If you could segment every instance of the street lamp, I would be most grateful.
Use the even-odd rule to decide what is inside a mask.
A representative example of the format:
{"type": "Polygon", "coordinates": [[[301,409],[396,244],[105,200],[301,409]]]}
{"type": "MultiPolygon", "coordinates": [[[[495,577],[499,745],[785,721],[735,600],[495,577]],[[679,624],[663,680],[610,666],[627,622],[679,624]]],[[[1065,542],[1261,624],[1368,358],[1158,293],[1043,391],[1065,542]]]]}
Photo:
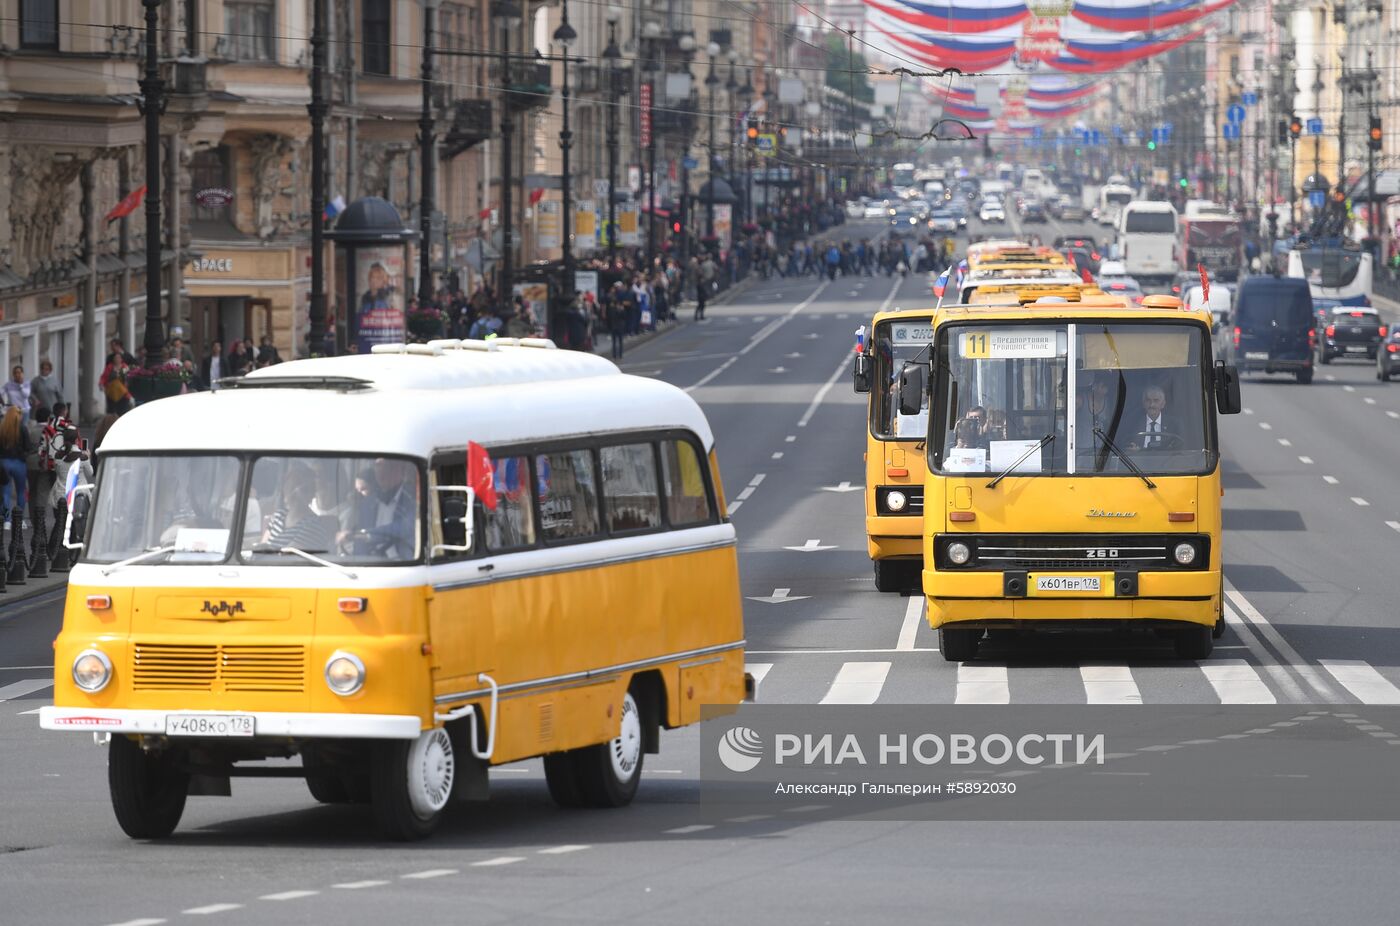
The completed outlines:
{"type": "MultiPolygon", "coordinates": [[[[682,161],[681,184],[678,200],[680,211],[681,242],[679,242],[681,253],[681,267],[686,267],[688,263],[689,249],[689,169],[686,165],[689,158],[689,150],[692,140],[691,135],[686,136],[682,161]]],[[[684,34],[678,40],[678,48],[687,55],[686,64],[686,72],[689,76],[690,55],[698,46],[693,34],[684,34]]]]}
{"type": "Polygon", "coordinates": [[[714,125],[715,107],[715,89],[721,82],[715,71],[715,60],[722,50],[718,42],[710,41],[706,48],[709,59],[709,69],[704,82],[708,92],[707,113],[707,180],[709,191],[706,204],[707,217],[706,228],[707,241],[715,237],[714,224],[714,201],[716,190],[716,146],[714,125]]]}
{"type": "Polygon", "coordinates": [[[307,108],[311,123],[311,276],[309,298],[310,329],[308,335],[308,353],[312,355],[333,353],[327,348],[326,300],[324,276],[324,217],[326,189],[324,123],[329,107],[324,95],[324,75],[327,63],[326,42],[327,0],[313,0],[313,26],[311,38],[312,64],[310,79],[311,98],[307,108]]]}
{"type": "MultiPolygon", "coordinates": [[[[433,297],[431,261],[432,241],[432,219],[435,208],[436,174],[435,125],[433,107],[433,63],[434,21],[438,7],[437,0],[427,0],[423,5],[423,27],[424,45],[421,57],[421,111],[419,123],[420,164],[421,168],[419,277],[418,296],[420,304],[427,306],[433,297]]],[[[313,222],[320,217],[313,215],[313,222]]]]}
{"type": "MultiPolygon", "coordinates": [[[[1326,86],[1321,78],[1323,63],[1320,57],[1314,57],[1315,77],[1312,87],[1314,96],[1313,105],[1317,118],[1321,120],[1321,95],[1326,86]]],[[[1314,134],[1314,176],[1320,176],[1320,146],[1321,134],[1314,134]]]]}
{"type": "MultiPolygon", "coordinates": [[[[141,109],[145,122],[146,194],[145,198],[146,226],[146,322],[143,342],[145,349],[144,365],[151,368],[164,360],[165,348],[161,310],[162,268],[160,137],[160,119],[166,104],[163,98],[164,85],[159,66],[159,11],[163,0],[143,0],[145,11],[145,74],[139,85],[142,92],[141,109]]],[[[172,291],[172,301],[179,297],[172,291]]]]}
{"type": "Polygon", "coordinates": [[[618,64],[621,54],[616,42],[616,27],[622,16],[622,9],[616,6],[609,6],[604,16],[608,25],[608,43],[602,54],[608,65],[610,95],[607,105],[606,137],[608,168],[607,237],[609,270],[615,270],[617,238],[615,191],[619,140],[618,135],[618,64]]]}
{"type": "Polygon", "coordinates": [[[562,69],[562,126],[558,142],[561,153],[561,251],[564,279],[563,297],[566,305],[572,304],[575,293],[575,278],[572,243],[573,215],[570,162],[572,138],[569,126],[570,91],[568,75],[569,52],[578,39],[578,34],[568,21],[567,0],[563,1],[561,9],[561,22],[553,34],[553,41],[563,49],[561,65],[562,69]]]}
{"type": "MultiPolygon", "coordinates": [[[[777,95],[772,88],[774,73],[771,69],[765,77],[765,87],[762,95],[765,103],[764,111],[765,121],[770,131],[776,134],[776,127],[774,123],[773,110],[777,95]]],[[[771,168],[765,165],[764,172],[764,213],[771,213],[771,168]]]]}
{"type": "Polygon", "coordinates": [[[647,43],[646,56],[641,66],[648,79],[644,87],[648,96],[639,110],[639,118],[644,120],[643,143],[647,156],[647,167],[643,177],[648,213],[646,221],[646,265],[649,272],[655,265],[656,184],[655,177],[655,161],[656,155],[655,128],[652,122],[652,110],[655,104],[657,73],[664,73],[664,65],[658,61],[655,53],[662,30],[656,21],[647,21],[642,27],[642,38],[647,43]]]}
{"type": "Polygon", "coordinates": [[[501,76],[502,81],[501,150],[501,194],[502,240],[499,300],[502,306],[507,308],[511,305],[513,266],[513,241],[511,203],[513,125],[509,98],[511,77],[510,46],[510,31],[522,24],[520,8],[511,0],[492,0],[490,9],[492,18],[500,28],[501,76]]]}
{"type": "MultiPolygon", "coordinates": [[[[745,151],[745,193],[743,203],[743,219],[746,224],[753,219],[752,197],[753,147],[751,140],[748,140],[746,134],[745,151]]],[[[751,79],[751,69],[746,68],[744,84],[739,88],[738,93],[744,105],[746,112],[751,104],[754,91],[751,79]]]]}

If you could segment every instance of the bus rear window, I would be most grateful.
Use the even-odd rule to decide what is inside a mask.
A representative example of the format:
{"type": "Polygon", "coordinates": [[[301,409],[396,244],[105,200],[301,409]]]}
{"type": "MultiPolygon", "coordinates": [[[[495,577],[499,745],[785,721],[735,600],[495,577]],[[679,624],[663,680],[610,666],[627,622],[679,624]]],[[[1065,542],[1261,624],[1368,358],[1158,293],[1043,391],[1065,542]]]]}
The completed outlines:
{"type": "Polygon", "coordinates": [[[1129,211],[1125,219],[1125,233],[1160,234],[1175,234],[1176,228],[1175,217],[1171,212],[1148,211],[1129,211]]]}

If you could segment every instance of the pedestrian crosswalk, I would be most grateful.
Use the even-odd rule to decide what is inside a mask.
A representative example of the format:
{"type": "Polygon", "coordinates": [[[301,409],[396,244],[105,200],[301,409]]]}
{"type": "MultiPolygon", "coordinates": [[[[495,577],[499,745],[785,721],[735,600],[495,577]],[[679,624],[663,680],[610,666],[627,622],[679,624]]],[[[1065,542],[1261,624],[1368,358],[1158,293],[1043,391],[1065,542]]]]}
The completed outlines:
{"type": "Polygon", "coordinates": [[[52,687],[53,683],[53,677],[25,679],[0,686],[0,702],[10,701],[28,697],[52,687]]]}
{"type": "MultiPolygon", "coordinates": [[[[1199,662],[1132,662],[1085,661],[1076,665],[1012,664],[987,662],[947,663],[922,651],[879,650],[883,658],[877,661],[846,658],[843,654],[808,651],[770,655],[771,662],[749,663],[745,669],[761,681],[758,702],[768,704],[814,704],[937,703],[978,704],[1083,704],[1207,703],[1253,705],[1284,703],[1311,703],[1276,681],[1278,665],[1261,666],[1242,658],[1217,657],[1199,662]]],[[[1320,674],[1330,676],[1337,688],[1332,703],[1351,702],[1379,705],[1400,704],[1400,671],[1387,669],[1392,678],[1366,662],[1350,660],[1319,660],[1320,674]]]]}

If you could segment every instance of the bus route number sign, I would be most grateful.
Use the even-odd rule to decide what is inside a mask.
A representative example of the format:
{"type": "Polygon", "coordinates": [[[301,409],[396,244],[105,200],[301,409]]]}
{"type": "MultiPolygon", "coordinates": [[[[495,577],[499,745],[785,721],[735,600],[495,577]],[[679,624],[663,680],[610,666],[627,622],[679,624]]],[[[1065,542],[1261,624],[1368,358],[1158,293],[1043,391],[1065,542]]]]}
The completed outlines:
{"type": "Polygon", "coordinates": [[[959,333],[959,353],[963,359],[1006,359],[1051,358],[1057,356],[1057,332],[1053,329],[994,329],[985,331],[970,331],[959,333]]]}

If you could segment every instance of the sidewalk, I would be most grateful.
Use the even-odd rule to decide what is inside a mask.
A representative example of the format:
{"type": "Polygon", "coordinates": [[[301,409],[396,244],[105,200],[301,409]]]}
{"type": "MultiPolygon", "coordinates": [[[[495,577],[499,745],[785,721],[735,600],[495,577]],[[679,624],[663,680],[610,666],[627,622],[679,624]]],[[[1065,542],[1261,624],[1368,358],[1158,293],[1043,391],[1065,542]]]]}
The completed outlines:
{"type": "Polygon", "coordinates": [[[29,578],[21,585],[7,583],[3,591],[0,591],[0,616],[4,613],[7,606],[47,593],[67,585],[68,572],[56,573],[50,570],[49,576],[41,579],[29,578]]]}
{"type": "MultiPolygon", "coordinates": [[[[684,301],[669,319],[655,326],[653,330],[628,337],[624,344],[625,351],[629,351],[661,336],[686,324],[682,318],[687,312],[693,313],[694,301],[684,301]]],[[[750,275],[727,288],[707,303],[707,308],[732,302],[748,290],[757,278],[755,274],[750,275]]],[[[610,337],[605,331],[601,337],[595,337],[594,346],[594,353],[601,355],[610,355],[611,351],[610,337]]]]}

